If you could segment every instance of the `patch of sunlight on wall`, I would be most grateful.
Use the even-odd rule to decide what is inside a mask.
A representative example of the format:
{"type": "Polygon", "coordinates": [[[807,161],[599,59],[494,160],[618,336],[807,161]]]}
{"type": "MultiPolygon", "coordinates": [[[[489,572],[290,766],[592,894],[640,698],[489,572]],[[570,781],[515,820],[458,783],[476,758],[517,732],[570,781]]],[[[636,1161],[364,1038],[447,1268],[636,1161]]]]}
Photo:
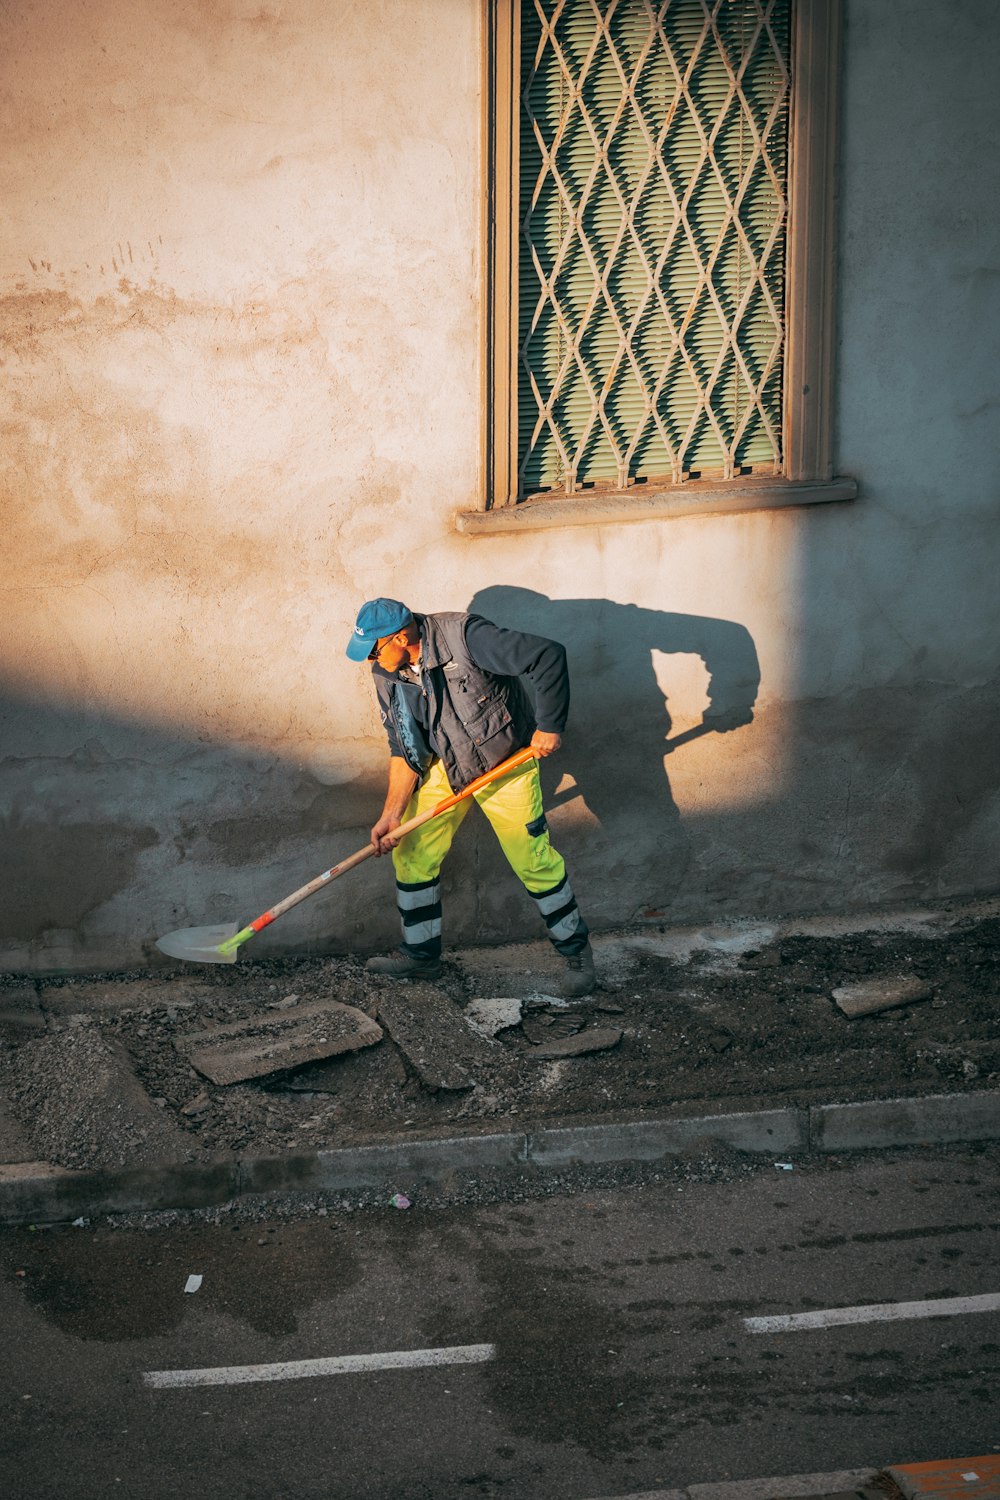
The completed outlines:
{"type": "Polygon", "coordinates": [[[708,671],[700,657],[686,653],[666,653],[655,649],[651,652],[654,675],[665,700],[665,705],[664,770],[674,801],[683,818],[765,805],[779,797],[784,778],[785,752],[784,717],[773,700],[773,690],[763,702],[758,695],[752,722],[724,732],[707,728],[703,715],[710,708],[708,671]]]}

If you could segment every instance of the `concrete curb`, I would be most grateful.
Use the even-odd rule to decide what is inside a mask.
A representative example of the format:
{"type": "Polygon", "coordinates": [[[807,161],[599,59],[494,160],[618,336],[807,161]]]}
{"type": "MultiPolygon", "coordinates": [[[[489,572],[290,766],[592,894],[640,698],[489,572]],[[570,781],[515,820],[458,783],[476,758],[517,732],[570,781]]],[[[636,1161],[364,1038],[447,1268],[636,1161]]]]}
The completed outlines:
{"type": "Polygon", "coordinates": [[[654,1161],[712,1142],[755,1153],[826,1152],[1000,1139],[1000,1090],[976,1093],[815,1105],[727,1114],[722,1103],[707,1115],[545,1128],[497,1134],[413,1139],[278,1157],[223,1158],[217,1161],[111,1171],[73,1171],[35,1162],[0,1167],[0,1223],[55,1222],[112,1213],[195,1209],[220,1206],[238,1198],[365,1189],[391,1191],[424,1187],[448,1188],[481,1171],[528,1169],[541,1174],[580,1165],[654,1161]]]}
{"type": "Polygon", "coordinates": [[[837,1151],[884,1146],[918,1145],[928,1141],[937,1144],[976,1139],[996,1139],[1000,1134],[1000,1093],[992,1090],[970,1093],[815,1106],[810,1111],[810,1137],[813,1148],[822,1151],[837,1151]]]}

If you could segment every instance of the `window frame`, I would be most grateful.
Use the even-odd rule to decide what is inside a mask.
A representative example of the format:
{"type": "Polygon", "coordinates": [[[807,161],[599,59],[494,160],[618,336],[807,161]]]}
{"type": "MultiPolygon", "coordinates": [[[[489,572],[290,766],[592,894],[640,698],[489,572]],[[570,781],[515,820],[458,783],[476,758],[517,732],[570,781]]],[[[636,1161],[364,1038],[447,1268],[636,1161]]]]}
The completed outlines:
{"type": "Polygon", "coordinates": [[[783,415],[783,474],[728,480],[690,480],[679,483],[648,482],[626,488],[594,487],[570,496],[554,493],[517,499],[518,225],[515,221],[515,194],[519,176],[520,14],[522,0],[490,0],[484,20],[483,73],[484,124],[483,145],[485,284],[483,302],[482,509],[457,514],[457,530],[469,534],[697,514],[712,514],[854,499],[859,489],[853,478],[833,478],[834,343],[835,339],[836,191],[842,0],[794,0],[792,8],[791,84],[783,415]]]}

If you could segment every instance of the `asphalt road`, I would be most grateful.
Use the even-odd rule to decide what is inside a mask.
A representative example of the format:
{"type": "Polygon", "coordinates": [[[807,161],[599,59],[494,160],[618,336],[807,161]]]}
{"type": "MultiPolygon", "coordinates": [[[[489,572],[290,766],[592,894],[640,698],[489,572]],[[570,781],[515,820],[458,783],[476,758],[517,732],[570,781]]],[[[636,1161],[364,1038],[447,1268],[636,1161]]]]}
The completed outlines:
{"type": "Polygon", "coordinates": [[[584,1500],[720,1479],[853,1468],[992,1451],[1000,1442],[1000,1310],[762,1334],[747,1330],[745,1317],[1000,1292],[1000,1148],[932,1150],[774,1168],[723,1183],[667,1182],[492,1207],[335,1212],[306,1220],[133,1230],[90,1228],[0,1234],[0,1402],[0,1491],[8,1500],[200,1497],[257,1500],[481,1500],[584,1500]],[[267,1382],[159,1389],[145,1382],[149,1373],[485,1344],[496,1353],[476,1364],[357,1371],[267,1382]],[[204,1278],[197,1292],[184,1292],[193,1273],[204,1278]]]}

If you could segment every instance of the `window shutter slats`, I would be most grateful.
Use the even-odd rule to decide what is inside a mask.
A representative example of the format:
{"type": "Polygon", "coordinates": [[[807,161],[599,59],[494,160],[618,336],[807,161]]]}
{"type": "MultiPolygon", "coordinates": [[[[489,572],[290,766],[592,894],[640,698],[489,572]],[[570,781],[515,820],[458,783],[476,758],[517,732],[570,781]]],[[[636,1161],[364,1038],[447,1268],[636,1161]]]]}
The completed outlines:
{"type": "Polygon", "coordinates": [[[518,363],[519,495],[584,486],[780,470],[789,62],[789,0],[521,0],[518,363]]]}

